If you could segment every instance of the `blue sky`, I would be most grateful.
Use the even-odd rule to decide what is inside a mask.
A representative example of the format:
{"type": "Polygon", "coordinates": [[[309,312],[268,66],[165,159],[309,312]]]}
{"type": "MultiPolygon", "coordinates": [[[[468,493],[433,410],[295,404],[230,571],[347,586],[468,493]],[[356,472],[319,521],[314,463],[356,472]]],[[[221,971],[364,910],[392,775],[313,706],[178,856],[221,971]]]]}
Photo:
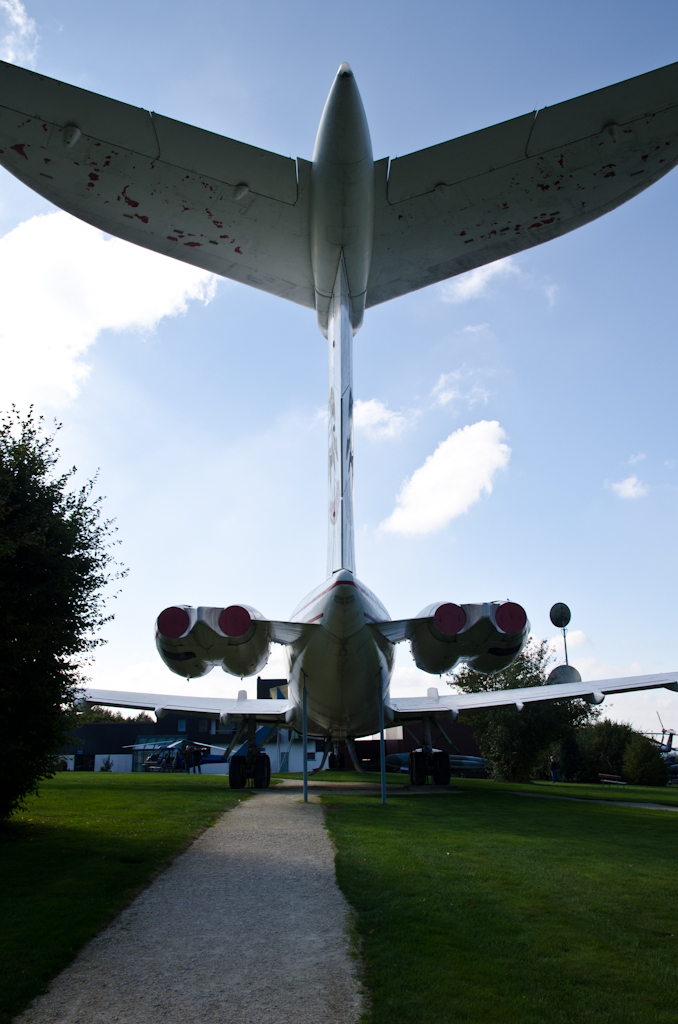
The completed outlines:
{"type": "MultiPolygon", "coordinates": [[[[676,618],[678,471],[675,418],[678,173],[674,172],[632,202],[575,233],[451,284],[435,286],[369,311],[355,345],[355,392],[362,405],[355,446],[357,571],[397,618],[412,614],[433,601],[517,600],[525,606],[537,637],[554,637],[548,610],[559,599],[572,606],[571,656],[587,679],[673,669],[678,665],[676,618]],[[408,496],[402,489],[437,451],[434,482],[448,515],[427,520],[415,503],[408,516],[392,517],[408,496]],[[454,449],[462,444],[484,443],[491,456],[477,480],[454,474],[454,449]]],[[[6,291],[0,328],[3,359],[0,406],[30,404],[63,422],[60,449],[85,479],[98,469],[108,515],[118,518],[121,557],[130,570],[90,677],[97,686],[185,693],[158,660],[153,645],[153,619],[168,603],[252,604],[270,617],[283,618],[325,574],[326,351],[312,312],[112,240],[65,217],[2,170],[0,177],[0,264],[6,291]]],[[[394,157],[662,66],[677,59],[678,9],[674,3],[573,2],[557,6],[533,2],[310,3],[144,2],[89,3],[0,0],[0,47],[4,58],[51,76],[292,157],[310,158],[319,117],[338,64],[347,59],[355,70],[370,124],[375,157],[394,157]]],[[[664,691],[606,701],[607,715],[655,729],[657,713],[678,729],[678,696],[664,691]]],[[[400,652],[393,692],[419,694],[434,680],[416,670],[405,647],[400,652]]],[[[240,682],[215,671],[194,685],[196,693],[234,693],[240,682]]],[[[277,653],[266,674],[276,676],[284,665],[277,653]]]]}

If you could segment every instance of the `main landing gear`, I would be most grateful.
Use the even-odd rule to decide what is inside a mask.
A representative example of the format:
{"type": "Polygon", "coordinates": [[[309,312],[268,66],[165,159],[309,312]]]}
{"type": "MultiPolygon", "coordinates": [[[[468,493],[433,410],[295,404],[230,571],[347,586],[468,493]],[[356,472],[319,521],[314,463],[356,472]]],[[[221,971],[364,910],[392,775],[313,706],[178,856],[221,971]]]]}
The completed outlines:
{"type": "Polygon", "coordinates": [[[409,774],[410,784],[414,786],[425,786],[430,776],[434,785],[447,786],[451,779],[450,755],[444,751],[433,748],[431,738],[431,722],[429,717],[422,719],[423,733],[423,742],[422,747],[411,752],[409,756],[409,774]]]}
{"type": "Polygon", "coordinates": [[[229,783],[231,789],[245,788],[249,779],[252,779],[254,788],[261,789],[268,788],[270,784],[271,772],[270,757],[256,747],[256,719],[249,719],[247,724],[248,730],[248,746],[247,755],[232,755],[229,764],[229,783]]]}
{"type": "Polygon", "coordinates": [[[451,777],[450,757],[446,752],[439,750],[433,750],[429,753],[422,749],[411,751],[409,758],[409,774],[410,784],[414,786],[422,786],[426,784],[430,776],[434,785],[449,785],[451,777]]]}

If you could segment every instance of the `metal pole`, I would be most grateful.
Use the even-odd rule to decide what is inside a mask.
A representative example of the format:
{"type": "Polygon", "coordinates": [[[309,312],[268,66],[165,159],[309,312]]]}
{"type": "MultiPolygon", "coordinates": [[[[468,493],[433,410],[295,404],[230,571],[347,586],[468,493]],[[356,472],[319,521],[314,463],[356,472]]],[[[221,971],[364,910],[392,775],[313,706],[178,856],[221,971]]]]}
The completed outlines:
{"type": "Polygon", "coordinates": [[[380,760],[381,782],[381,800],[382,804],[386,805],[386,779],[385,756],[384,716],[384,709],[383,688],[381,678],[380,681],[380,694],[379,713],[380,735],[380,760]]]}
{"type": "Polygon", "coordinates": [[[303,749],[302,753],[303,761],[303,798],[304,802],[308,802],[308,769],[307,746],[307,692],[304,678],[302,697],[302,745],[303,749]]]}
{"type": "Polygon", "coordinates": [[[563,635],[565,655],[565,659],[566,665],[569,665],[567,646],[566,637],[567,629],[563,626],[563,635]]]}

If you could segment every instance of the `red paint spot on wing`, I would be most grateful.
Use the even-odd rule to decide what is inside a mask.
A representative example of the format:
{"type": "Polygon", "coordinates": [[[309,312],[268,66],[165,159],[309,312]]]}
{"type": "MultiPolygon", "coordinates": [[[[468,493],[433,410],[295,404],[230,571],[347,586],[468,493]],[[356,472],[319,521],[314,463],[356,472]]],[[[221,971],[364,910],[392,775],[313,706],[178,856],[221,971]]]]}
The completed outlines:
{"type": "Polygon", "coordinates": [[[27,155],[24,150],[25,144],[15,144],[9,148],[13,150],[26,159],[28,159],[27,155]]]}
{"type": "Polygon", "coordinates": [[[242,254],[242,251],[240,247],[239,246],[234,249],[234,252],[241,254],[242,254]]]}
{"type": "Polygon", "coordinates": [[[223,229],[223,222],[215,220],[213,220],[213,224],[219,229],[223,229]]]}
{"type": "Polygon", "coordinates": [[[99,175],[93,172],[91,172],[88,176],[92,182],[99,180],[99,175]]]}
{"type": "Polygon", "coordinates": [[[167,239],[172,241],[177,242],[178,240],[178,238],[173,236],[167,236],[167,239]]]}
{"type": "Polygon", "coordinates": [[[139,207],[139,202],[133,200],[126,195],[126,191],[131,186],[127,185],[122,191],[122,197],[128,205],[134,208],[139,207]]]}
{"type": "Polygon", "coordinates": [[[199,247],[203,244],[199,242],[184,242],[184,245],[190,247],[199,247]]]}
{"type": "Polygon", "coordinates": [[[145,224],[148,224],[148,217],[144,215],[140,215],[136,214],[134,216],[145,224]]]}

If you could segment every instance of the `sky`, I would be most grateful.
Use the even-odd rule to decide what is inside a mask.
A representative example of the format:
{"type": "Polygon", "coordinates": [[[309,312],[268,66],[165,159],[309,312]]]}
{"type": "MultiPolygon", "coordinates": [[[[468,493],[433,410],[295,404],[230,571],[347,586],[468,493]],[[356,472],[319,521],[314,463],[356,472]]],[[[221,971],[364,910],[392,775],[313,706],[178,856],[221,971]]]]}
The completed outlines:
{"type": "MultiPolygon", "coordinates": [[[[535,637],[552,639],[558,662],[563,649],[547,613],[556,600],[571,606],[570,657],[585,679],[677,670],[678,450],[675,420],[678,171],[673,172],[631,202],[559,240],[369,310],[355,343],[355,492],[357,573],[396,618],[409,616],[435,601],[516,600],[527,610],[535,637]]],[[[92,686],[181,694],[188,685],[164,668],[154,649],[153,621],[165,606],[251,604],[269,618],[283,619],[325,577],[327,352],[312,311],[105,236],[64,214],[0,169],[0,279],[2,283],[0,409],[35,407],[49,422],[59,419],[61,456],[82,482],[97,473],[107,515],[117,520],[120,558],[128,569],[90,674],[92,686]]],[[[566,5],[501,0],[272,2],[118,0],[106,5],[74,0],[0,0],[0,56],[23,67],[287,156],[310,159],[320,115],[339,63],[350,61],[363,97],[376,158],[402,155],[660,67],[677,60],[678,5],[664,0],[572,0],[566,5]]],[[[604,714],[646,730],[678,726],[678,694],[662,691],[606,699],[604,714]]],[[[400,645],[392,693],[417,696],[439,681],[416,669],[406,645],[400,645]]],[[[245,684],[217,670],[190,685],[194,694],[232,696],[245,684]]],[[[282,648],[275,648],[265,676],[284,675],[282,648]]]]}

